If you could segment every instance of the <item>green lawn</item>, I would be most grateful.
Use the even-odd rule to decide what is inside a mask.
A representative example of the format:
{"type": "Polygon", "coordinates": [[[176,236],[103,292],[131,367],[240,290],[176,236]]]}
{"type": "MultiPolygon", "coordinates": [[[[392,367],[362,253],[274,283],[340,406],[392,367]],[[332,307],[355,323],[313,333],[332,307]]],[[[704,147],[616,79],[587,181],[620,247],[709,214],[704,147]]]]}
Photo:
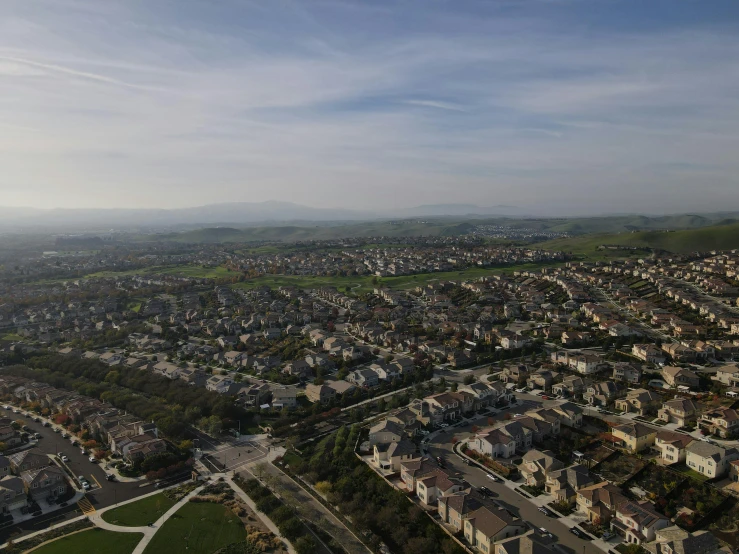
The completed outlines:
{"type": "Polygon", "coordinates": [[[519,271],[537,269],[544,267],[562,265],[561,263],[529,263],[500,268],[470,268],[462,271],[440,272],[392,277],[380,277],[375,285],[372,276],[302,276],[280,275],[264,275],[233,285],[234,287],[248,289],[264,286],[275,288],[281,286],[294,286],[300,288],[320,288],[326,286],[333,286],[340,290],[355,293],[369,292],[376,288],[384,287],[397,290],[408,290],[434,281],[451,280],[469,280],[496,274],[507,274],[519,271]]]}
{"type": "Polygon", "coordinates": [[[161,493],[159,493],[105,512],[102,516],[106,522],[122,526],[129,526],[133,527],[144,526],[155,521],[174,505],[174,502],[161,493]]]}
{"type": "Polygon", "coordinates": [[[144,535],[140,533],[123,533],[113,532],[96,528],[92,528],[78,533],[63,537],[33,551],[37,554],[66,554],[73,553],[96,554],[130,554],[144,535]]]}
{"type": "Polygon", "coordinates": [[[162,526],[145,549],[145,554],[179,554],[186,551],[193,554],[211,554],[226,545],[244,540],[246,535],[244,526],[240,519],[232,513],[230,509],[222,505],[210,503],[196,503],[188,502],[162,526]]]}

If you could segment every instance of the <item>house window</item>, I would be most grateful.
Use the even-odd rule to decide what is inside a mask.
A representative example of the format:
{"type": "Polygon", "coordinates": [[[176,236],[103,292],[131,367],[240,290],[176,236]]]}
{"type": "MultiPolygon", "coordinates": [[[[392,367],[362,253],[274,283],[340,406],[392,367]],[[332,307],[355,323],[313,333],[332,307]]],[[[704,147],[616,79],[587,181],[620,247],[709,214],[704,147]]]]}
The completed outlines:
{"type": "Polygon", "coordinates": [[[38,483],[33,483],[32,487],[34,488],[38,488],[38,483]]]}
{"type": "Polygon", "coordinates": [[[60,488],[58,489],[60,494],[63,494],[65,492],[65,488],[63,485],[62,487],[58,487],[60,488]]]}

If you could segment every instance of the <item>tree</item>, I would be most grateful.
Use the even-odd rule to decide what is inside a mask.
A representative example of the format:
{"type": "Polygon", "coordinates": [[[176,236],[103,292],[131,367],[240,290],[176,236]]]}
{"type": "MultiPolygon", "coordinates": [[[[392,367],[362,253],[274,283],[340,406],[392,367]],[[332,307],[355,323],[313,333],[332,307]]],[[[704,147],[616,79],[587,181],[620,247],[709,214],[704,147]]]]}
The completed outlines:
{"type": "Polygon", "coordinates": [[[302,536],[295,541],[295,549],[298,554],[315,554],[317,547],[316,543],[312,537],[306,536],[302,536]]]}
{"type": "Polygon", "coordinates": [[[453,382],[451,386],[451,392],[457,392],[458,388],[458,384],[457,382],[453,382]]]}
{"type": "Polygon", "coordinates": [[[472,384],[475,380],[475,378],[473,374],[469,374],[464,377],[463,382],[466,385],[472,384]]]}
{"type": "Polygon", "coordinates": [[[4,452],[6,450],[7,446],[5,442],[0,442],[0,453],[4,452]]]}

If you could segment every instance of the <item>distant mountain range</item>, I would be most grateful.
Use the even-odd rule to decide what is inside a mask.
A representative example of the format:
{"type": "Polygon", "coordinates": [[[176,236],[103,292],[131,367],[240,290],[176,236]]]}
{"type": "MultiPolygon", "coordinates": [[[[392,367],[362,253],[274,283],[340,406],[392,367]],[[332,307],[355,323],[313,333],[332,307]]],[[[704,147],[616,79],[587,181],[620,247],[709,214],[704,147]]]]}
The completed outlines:
{"type": "Polygon", "coordinates": [[[194,227],[206,225],[247,225],[294,222],[337,222],[424,217],[457,217],[471,215],[509,216],[513,217],[525,215],[524,210],[511,206],[499,206],[483,207],[467,204],[443,204],[419,206],[411,208],[382,211],[365,211],[345,209],[316,208],[288,202],[268,201],[255,203],[245,202],[222,203],[189,208],[173,209],[47,209],[0,207],[0,226],[6,228],[51,228],[68,229],[138,227],[168,227],[183,226],[194,227]]]}

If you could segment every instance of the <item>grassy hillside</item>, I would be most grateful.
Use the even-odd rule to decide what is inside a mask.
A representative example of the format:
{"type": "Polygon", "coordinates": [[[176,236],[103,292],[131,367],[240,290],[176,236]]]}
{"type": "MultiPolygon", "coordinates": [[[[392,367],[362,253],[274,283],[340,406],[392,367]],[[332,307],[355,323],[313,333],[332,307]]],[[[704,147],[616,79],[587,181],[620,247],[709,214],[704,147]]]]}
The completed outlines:
{"type": "Polygon", "coordinates": [[[385,236],[389,237],[434,236],[456,236],[469,233],[476,225],[495,225],[582,235],[596,233],[613,234],[633,231],[695,229],[713,225],[737,223],[736,213],[717,213],[700,215],[690,214],[655,216],[634,215],[580,218],[521,218],[517,219],[500,217],[490,218],[424,218],[393,221],[373,221],[369,222],[313,225],[282,225],[236,228],[227,226],[206,228],[177,233],[164,233],[139,237],[143,240],[160,240],[190,243],[246,242],[259,241],[280,241],[287,242],[355,237],[385,236]]]}
{"type": "Polygon", "coordinates": [[[687,253],[696,251],[721,250],[739,248],[739,222],[725,225],[718,225],[696,229],[684,230],[671,232],[651,231],[611,234],[599,234],[548,241],[538,245],[543,248],[570,252],[592,258],[622,257],[635,254],[626,250],[597,250],[600,245],[618,245],[628,247],[658,249],[676,253],[687,253]]]}

